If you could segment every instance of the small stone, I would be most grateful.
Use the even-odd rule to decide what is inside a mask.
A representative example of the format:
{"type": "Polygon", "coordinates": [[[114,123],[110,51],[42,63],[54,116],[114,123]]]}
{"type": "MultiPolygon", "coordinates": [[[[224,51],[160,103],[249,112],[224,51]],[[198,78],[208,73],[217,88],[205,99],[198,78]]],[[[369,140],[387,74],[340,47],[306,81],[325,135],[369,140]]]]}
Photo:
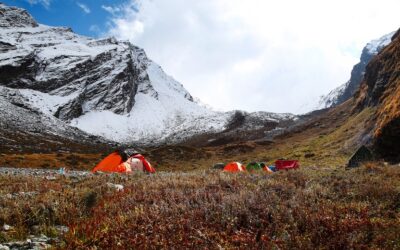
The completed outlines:
{"type": "Polygon", "coordinates": [[[5,224],[3,226],[3,230],[5,231],[9,231],[13,229],[13,227],[9,225],[5,224]]]}
{"type": "Polygon", "coordinates": [[[46,249],[50,247],[51,246],[47,244],[42,242],[39,242],[35,244],[39,249],[46,249]]]}
{"type": "Polygon", "coordinates": [[[19,249],[23,248],[26,244],[26,242],[18,241],[14,242],[12,242],[5,244],[8,245],[11,249],[15,248],[19,249]]]}
{"type": "Polygon", "coordinates": [[[58,226],[55,226],[55,229],[61,234],[67,233],[69,231],[69,227],[60,225],[56,225],[58,226]]]}
{"type": "Polygon", "coordinates": [[[313,153],[305,153],[304,157],[307,158],[312,158],[316,155],[313,153]]]}
{"type": "Polygon", "coordinates": [[[2,245],[0,243],[0,250],[10,250],[10,248],[8,246],[2,245]]]}
{"type": "Polygon", "coordinates": [[[50,240],[49,239],[47,236],[43,235],[39,236],[41,237],[36,237],[31,239],[33,242],[38,243],[46,243],[50,240]]]}
{"type": "Polygon", "coordinates": [[[123,191],[124,187],[124,186],[119,184],[107,183],[107,185],[108,187],[116,189],[118,191],[123,191]]]}

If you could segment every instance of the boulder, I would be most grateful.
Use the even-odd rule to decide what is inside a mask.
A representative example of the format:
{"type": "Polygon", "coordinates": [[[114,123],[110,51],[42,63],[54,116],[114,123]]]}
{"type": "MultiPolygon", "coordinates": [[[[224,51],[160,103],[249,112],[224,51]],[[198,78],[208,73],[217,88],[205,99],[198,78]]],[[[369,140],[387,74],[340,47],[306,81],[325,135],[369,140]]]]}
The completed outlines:
{"type": "Polygon", "coordinates": [[[225,164],[223,163],[217,163],[213,165],[213,169],[223,169],[225,166],[225,164]]]}
{"type": "Polygon", "coordinates": [[[362,163],[375,160],[374,159],[374,157],[371,151],[364,145],[363,145],[355,152],[349,160],[347,166],[345,167],[350,168],[352,168],[359,167],[362,163]]]}

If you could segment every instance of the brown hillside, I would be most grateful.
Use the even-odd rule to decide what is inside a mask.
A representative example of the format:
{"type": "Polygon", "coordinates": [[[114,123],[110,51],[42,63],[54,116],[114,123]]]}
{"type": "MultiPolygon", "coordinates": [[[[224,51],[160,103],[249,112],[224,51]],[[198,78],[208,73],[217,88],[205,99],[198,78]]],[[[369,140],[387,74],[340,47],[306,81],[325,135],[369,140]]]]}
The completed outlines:
{"type": "Polygon", "coordinates": [[[358,108],[377,106],[376,117],[376,125],[373,134],[374,138],[373,143],[373,147],[378,155],[388,160],[396,161],[400,160],[400,71],[400,28],[392,38],[392,42],[375,57],[371,60],[366,69],[366,73],[360,89],[356,95],[358,108]]]}

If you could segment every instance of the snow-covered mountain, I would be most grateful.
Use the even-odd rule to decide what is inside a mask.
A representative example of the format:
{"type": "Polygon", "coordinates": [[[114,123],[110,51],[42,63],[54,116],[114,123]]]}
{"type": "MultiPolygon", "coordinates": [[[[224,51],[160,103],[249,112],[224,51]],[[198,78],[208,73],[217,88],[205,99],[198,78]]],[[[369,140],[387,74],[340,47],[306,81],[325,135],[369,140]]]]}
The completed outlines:
{"type": "MultiPolygon", "coordinates": [[[[164,72],[161,67],[148,58],[144,50],[133,45],[127,41],[119,41],[113,38],[96,39],[75,34],[71,29],[62,27],[52,27],[37,23],[25,10],[0,4],[0,83],[3,91],[16,91],[22,105],[37,112],[53,121],[56,127],[61,122],[67,125],[78,128],[90,134],[104,137],[111,140],[125,143],[143,141],[147,143],[172,142],[184,140],[195,135],[223,132],[235,117],[235,112],[217,112],[199,104],[182,85],[164,72]]],[[[247,124],[241,124],[241,128],[252,129],[260,124],[274,122],[278,127],[281,122],[286,123],[295,120],[295,116],[288,114],[276,114],[263,112],[250,114],[245,113],[247,124]]]]}
{"type": "Polygon", "coordinates": [[[24,95],[25,90],[12,89],[0,86],[0,152],[4,153],[29,152],[37,152],[42,153],[58,151],[64,151],[87,152],[87,153],[105,150],[115,147],[115,143],[109,142],[103,139],[86,133],[74,127],[72,127],[53,116],[44,114],[38,109],[29,105],[28,100],[24,95]]]}
{"type": "Polygon", "coordinates": [[[395,32],[390,33],[385,35],[378,39],[370,41],[363,49],[360,59],[360,62],[355,65],[352,70],[350,79],[345,83],[334,89],[326,95],[321,97],[316,109],[321,109],[336,106],[346,101],[351,98],[358,89],[365,73],[366,66],[375,55],[377,54],[386,46],[391,42],[391,39],[395,32]]]}

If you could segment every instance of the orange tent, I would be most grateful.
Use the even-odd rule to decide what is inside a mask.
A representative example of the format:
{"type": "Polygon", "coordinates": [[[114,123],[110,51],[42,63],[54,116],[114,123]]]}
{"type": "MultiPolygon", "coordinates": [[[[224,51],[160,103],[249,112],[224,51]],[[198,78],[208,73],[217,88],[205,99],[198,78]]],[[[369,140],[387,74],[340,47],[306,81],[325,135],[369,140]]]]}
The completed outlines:
{"type": "Polygon", "coordinates": [[[230,172],[242,172],[246,170],[245,167],[245,166],[238,162],[230,162],[232,163],[228,163],[224,168],[223,171],[230,172]]]}
{"type": "Polygon", "coordinates": [[[94,173],[98,171],[105,172],[125,173],[129,173],[135,171],[143,171],[151,173],[155,173],[155,169],[151,165],[145,158],[145,157],[135,151],[129,150],[122,151],[116,151],[112,153],[106,157],[99,163],[93,168],[92,173],[94,173]]]}

